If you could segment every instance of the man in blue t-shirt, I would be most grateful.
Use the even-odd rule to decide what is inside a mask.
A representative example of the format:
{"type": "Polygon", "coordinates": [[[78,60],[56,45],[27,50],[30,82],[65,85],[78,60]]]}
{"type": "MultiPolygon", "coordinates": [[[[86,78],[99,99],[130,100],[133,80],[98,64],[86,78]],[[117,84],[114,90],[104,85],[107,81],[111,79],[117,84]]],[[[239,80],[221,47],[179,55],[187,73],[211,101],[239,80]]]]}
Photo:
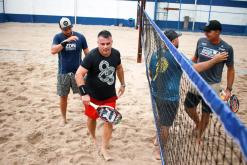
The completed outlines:
{"type": "MultiPolygon", "coordinates": [[[[200,73],[200,74],[209,85],[214,89],[216,93],[219,93],[221,89],[221,81],[222,77],[223,69],[226,64],[227,68],[227,85],[225,89],[226,95],[224,99],[225,101],[230,98],[233,84],[235,71],[234,70],[234,55],[232,46],[227,43],[220,38],[222,27],[220,22],[216,20],[210,20],[203,29],[206,37],[198,40],[196,49],[194,57],[193,56],[192,61],[196,63],[204,62],[210,60],[220,53],[223,54],[227,54],[228,56],[227,60],[222,62],[218,63],[211,68],[205,71],[200,73]]],[[[194,122],[195,122],[196,126],[193,132],[197,135],[197,141],[200,142],[202,136],[209,122],[210,114],[212,112],[210,108],[198,93],[188,92],[185,101],[185,109],[188,114],[194,122]],[[202,104],[202,115],[200,120],[196,110],[197,106],[201,100],[202,104]]]]}
{"type": "Polygon", "coordinates": [[[80,65],[82,61],[81,56],[82,51],[83,49],[85,55],[87,55],[89,51],[87,43],[85,38],[82,34],[72,31],[72,26],[71,22],[68,18],[64,17],[59,21],[59,25],[62,32],[59,33],[54,36],[51,50],[51,54],[56,55],[54,54],[58,54],[58,64],[57,87],[57,93],[60,97],[60,109],[62,114],[63,120],[63,124],[67,124],[66,117],[67,105],[67,101],[68,95],[70,91],[70,87],[72,89],[73,93],[78,93],[79,91],[77,85],[75,81],[74,75],[77,69],[80,65]]]}
{"type": "MultiPolygon", "coordinates": [[[[179,91],[181,77],[183,72],[180,66],[175,59],[168,49],[165,47],[161,48],[151,56],[149,67],[150,74],[151,80],[151,85],[152,95],[155,100],[158,114],[159,118],[159,122],[161,126],[161,133],[162,141],[166,144],[169,134],[169,128],[171,127],[176,116],[179,105],[179,98],[180,100],[179,91]]],[[[215,57],[208,61],[194,64],[184,56],[184,58],[188,60],[189,63],[191,63],[196,71],[201,72],[206,70],[212,67],[216,64],[226,60],[229,55],[223,54],[219,54],[215,56],[215,57]]],[[[172,43],[177,49],[179,46],[179,41],[178,37],[182,35],[177,33],[173,30],[168,30],[163,33],[172,43]]],[[[156,155],[156,159],[160,159],[159,149],[157,149],[156,155]]]]}

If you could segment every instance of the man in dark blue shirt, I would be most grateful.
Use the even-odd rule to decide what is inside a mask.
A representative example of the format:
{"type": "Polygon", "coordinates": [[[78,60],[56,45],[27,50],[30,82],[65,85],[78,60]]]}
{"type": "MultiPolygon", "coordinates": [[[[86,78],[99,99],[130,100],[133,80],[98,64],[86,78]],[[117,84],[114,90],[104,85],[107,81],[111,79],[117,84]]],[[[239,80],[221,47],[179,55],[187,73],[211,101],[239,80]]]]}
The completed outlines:
{"type": "MultiPolygon", "coordinates": [[[[224,100],[228,100],[230,98],[233,84],[235,71],[234,70],[234,55],[232,46],[227,43],[223,40],[222,40],[220,36],[222,28],[220,22],[216,20],[210,20],[203,29],[206,37],[198,40],[196,49],[194,57],[192,58],[192,62],[199,63],[208,61],[212,59],[218,54],[227,54],[228,56],[227,60],[222,62],[218,63],[211,68],[207,70],[200,73],[206,82],[214,89],[216,93],[219,93],[221,89],[221,81],[222,77],[223,69],[226,64],[227,68],[227,85],[225,89],[226,96],[225,96],[224,100]]],[[[209,122],[210,114],[212,112],[210,108],[207,104],[198,93],[188,92],[186,97],[185,104],[186,111],[195,123],[196,125],[194,132],[197,137],[197,141],[200,142],[202,136],[209,122]],[[202,102],[202,115],[200,120],[196,110],[197,106],[201,100],[202,102]]]]}
{"type": "Polygon", "coordinates": [[[80,65],[82,61],[81,57],[81,53],[83,49],[85,55],[87,55],[89,51],[85,37],[82,34],[72,31],[72,26],[71,22],[68,18],[64,17],[59,21],[59,25],[62,32],[57,34],[54,36],[52,45],[51,52],[53,55],[58,54],[58,65],[57,88],[57,93],[60,97],[60,107],[63,119],[63,124],[67,124],[66,117],[67,105],[67,101],[68,95],[70,91],[70,87],[72,89],[73,93],[78,93],[78,89],[75,80],[74,75],[77,69],[80,65]]]}

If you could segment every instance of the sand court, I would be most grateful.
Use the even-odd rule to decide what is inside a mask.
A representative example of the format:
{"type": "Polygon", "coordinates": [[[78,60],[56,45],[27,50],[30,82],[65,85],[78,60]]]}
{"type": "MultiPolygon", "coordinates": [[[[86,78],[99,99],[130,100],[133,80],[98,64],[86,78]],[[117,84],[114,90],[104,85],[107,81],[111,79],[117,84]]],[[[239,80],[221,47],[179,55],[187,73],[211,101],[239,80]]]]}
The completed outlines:
{"type": "MultiPolygon", "coordinates": [[[[157,165],[162,162],[156,161],[153,155],[154,148],[152,142],[155,130],[147,79],[146,79],[144,63],[138,64],[136,62],[138,31],[132,28],[104,26],[88,26],[76,25],[74,30],[84,34],[88,42],[89,49],[96,47],[96,40],[98,32],[104,29],[108,30],[112,33],[114,42],[112,46],[120,50],[122,57],[122,62],[124,67],[127,87],[124,95],[118,100],[117,107],[123,116],[122,122],[114,127],[113,137],[111,141],[110,152],[114,160],[109,162],[105,162],[102,157],[98,155],[97,151],[90,141],[86,125],[86,119],[82,105],[78,95],[69,94],[67,118],[68,116],[68,124],[64,127],[60,127],[61,117],[59,107],[59,98],[56,93],[57,55],[51,56],[50,49],[53,36],[60,31],[57,24],[34,24],[12,23],[0,24],[0,33],[1,37],[0,44],[0,122],[0,164],[15,164],[19,165],[34,164],[60,164],[64,165],[73,164],[96,165],[94,164],[124,165],[128,164],[157,165]]],[[[247,91],[247,63],[246,53],[247,37],[233,36],[223,36],[223,39],[233,46],[235,54],[235,58],[236,76],[233,93],[238,95],[240,102],[240,110],[237,114],[244,123],[247,123],[247,105],[246,101],[247,91]]],[[[189,56],[193,55],[198,38],[204,35],[201,33],[184,33],[180,40],[180,49],[189,56]]],[[[98,121],[97,128],[102,128],[102,122],[98,121]]],[[[97,137],[100,137],[102,131],[97,131],[97,137]]]]}

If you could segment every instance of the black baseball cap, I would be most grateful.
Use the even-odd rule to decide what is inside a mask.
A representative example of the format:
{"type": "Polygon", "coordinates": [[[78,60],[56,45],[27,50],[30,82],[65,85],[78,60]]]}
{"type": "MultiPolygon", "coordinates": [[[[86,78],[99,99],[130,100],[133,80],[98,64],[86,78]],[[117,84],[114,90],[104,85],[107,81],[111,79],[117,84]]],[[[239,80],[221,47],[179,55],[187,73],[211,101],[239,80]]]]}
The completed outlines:
{"type": "Polygon", "coordinates": [[[211,20],[201,29],[205,32],[208,32],[212,30],[217,30],[222,31],[222,26],[220,22],[216,20],[211,20]]]}
{"type": "Polygon", "coordinates": [[[177,38],[181,36],[183,34],[179,33],[175,32],[176,31],[169,29],[171,30],[166,30],[164,33],[169,40],[172,41],[177,38]]]}

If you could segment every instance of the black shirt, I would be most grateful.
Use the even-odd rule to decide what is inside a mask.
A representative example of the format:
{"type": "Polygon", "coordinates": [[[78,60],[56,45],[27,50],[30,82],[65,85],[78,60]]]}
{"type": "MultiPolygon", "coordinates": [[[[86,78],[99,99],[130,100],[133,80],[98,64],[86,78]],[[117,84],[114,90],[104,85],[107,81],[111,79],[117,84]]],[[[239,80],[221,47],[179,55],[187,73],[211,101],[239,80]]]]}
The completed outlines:
{"type": "Polygon", "coordinates": [[[93,98],[99,100],[103,100],[116,96],[115,81],[116,83],[116,70],[117,66],[121,64],[120,52],[112,47],[111,54],[111,55],[107,57],[102,56],[99,51],[98,48],[94,48],[96,49],[91,50],[87,56],[83,59],[81,66],[87,69],[88,71],[86,81],[86,85],[89,90],[89,96],[93,98]]]}

